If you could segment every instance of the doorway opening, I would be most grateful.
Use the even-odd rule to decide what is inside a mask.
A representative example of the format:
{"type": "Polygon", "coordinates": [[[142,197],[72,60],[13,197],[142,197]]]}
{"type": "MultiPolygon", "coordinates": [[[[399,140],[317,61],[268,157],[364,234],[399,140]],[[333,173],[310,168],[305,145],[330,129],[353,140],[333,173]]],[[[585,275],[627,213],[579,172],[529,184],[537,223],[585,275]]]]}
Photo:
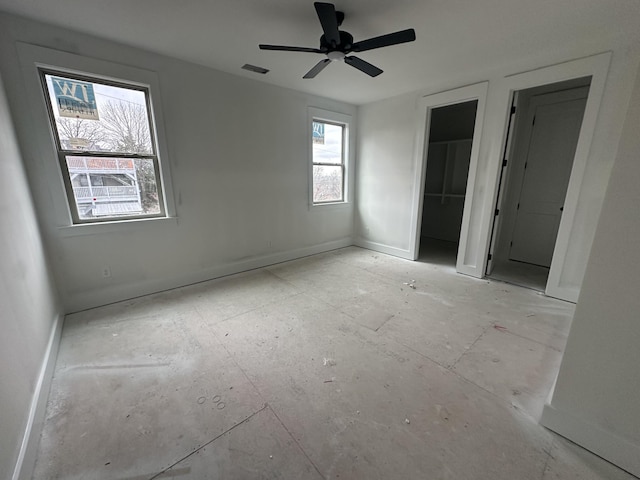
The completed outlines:
{"type": "Polygon", "coordinates": [[[451,266],[455,267],[461,231],[465,198],[478,105],[478,100],[473,100],[431,109],[427,144],[426,169],[424,180],[422,213],[418,260],[425,262],[451,266]]]}
{"type": "Polygon", "coordinates": [[[591,77],[586,77],[525,89],[514,92],[511,114],[503,164],[497,196],[492,238],[485,273],[492,278],[541,291],[545,291],[557,238],[589,90],[591,77]]]}

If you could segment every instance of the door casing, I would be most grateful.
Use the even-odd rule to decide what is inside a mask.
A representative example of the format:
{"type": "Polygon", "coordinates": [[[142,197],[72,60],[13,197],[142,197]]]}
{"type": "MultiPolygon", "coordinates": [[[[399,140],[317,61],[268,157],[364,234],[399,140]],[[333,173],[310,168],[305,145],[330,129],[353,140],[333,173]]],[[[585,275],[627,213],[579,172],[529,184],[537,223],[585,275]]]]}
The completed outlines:
{"type": "MultiPolygon", "coordinates": [[[[504,148],[506,140],[511,100],[517,91],[584,77],[591,77],[591,82],[567,192],[564,208],[545,292],[549,296],[573,302],[577,301],[580,289],[579,285],[565,282],[563,276],[566,269],[575,269],[575,262],[579,261],[580,253],[571,252],[570,240],[578,208],[578,202],[584,179],[592,139],[604,90],[611,57],[610,51],[600,54],[505,77],[494,87],[492,96],[502,98],[503,112],[502,128],[503,134],[500,142],[493,142],[488,148],[492,161],[489,173],[492,179],[486,186],[492,200],[483,206],[477,205],[472,209],[478,220],[472,227],[476,241],[469,245],[470,250],[466,253],[468,260],[466,267],[470,274],[479,278],[484,276],[490,241],[504,148]],[[484,212],[478,217],[478,212],[484,212]]],[[[496,118],[492,116],[492,123],[484,128],[493,129],[497,127],[495,123],[496,118]]],[[[588,248],[582,245],[582,253],[588,254],[588,248]]]]}
{"type": "MultiPolygon", "coordinates": [[[[423,200],[426,171],[426,165],[431,117],[431,111],[435,108],[477,100],[477,105],[468,176],[464,202],[464,206],[460,242],[466,241],[468,230],[468,208],[473,197],[475,174],[478,164],[479,147],[488,87],[488,82],[480,83],[422,97],[419,102],[419,117],[417,123],[416,154],[415,158],[416,172],[414,176],[414,193],[412,205],[412,223],[410,239],[410,257],[414,260],[418,259],[423,205],[423,200]]],[[[459,247],[456,269],[460,263],[460,252],[464,250],[459,247]]]]}

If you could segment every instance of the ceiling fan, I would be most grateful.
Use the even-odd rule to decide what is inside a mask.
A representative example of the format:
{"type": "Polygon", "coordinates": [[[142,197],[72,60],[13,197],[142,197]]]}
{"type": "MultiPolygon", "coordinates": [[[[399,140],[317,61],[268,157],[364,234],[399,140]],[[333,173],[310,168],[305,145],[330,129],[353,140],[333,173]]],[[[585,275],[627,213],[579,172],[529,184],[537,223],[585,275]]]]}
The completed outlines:
{"type": "Polygon", "coordinates": [[[320,39],[320,48],[314,48],[260,44],[259,49],[264,50],[301,52],[324,54],[327,58],[322,59],[310,70],[304,75],[304,79],[312,79],[325,68],[331,61],[343,61],[374,78],[384,71],[356,56],[346,56],[353,52],[360,52],[413,41],[416,39],[414,29],[408,29],[372,38],[354,43],[352,34],[338,29],[344,20],[344,12],[336,11],[334,4],[315,1],[314,5],[324,33],[320,39]]]}

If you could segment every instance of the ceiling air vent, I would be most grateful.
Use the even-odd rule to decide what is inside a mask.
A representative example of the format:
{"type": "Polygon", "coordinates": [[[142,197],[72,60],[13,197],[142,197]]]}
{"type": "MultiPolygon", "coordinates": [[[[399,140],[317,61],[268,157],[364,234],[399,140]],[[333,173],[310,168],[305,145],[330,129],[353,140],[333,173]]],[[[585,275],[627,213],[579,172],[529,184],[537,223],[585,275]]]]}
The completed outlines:
{"type": "Polygon", "coordinates": [[[241,68],[249,71],[261,74],[265,74],[270,71],[269,70],[261,67],[249,64],[244,64],[241,68]]]}

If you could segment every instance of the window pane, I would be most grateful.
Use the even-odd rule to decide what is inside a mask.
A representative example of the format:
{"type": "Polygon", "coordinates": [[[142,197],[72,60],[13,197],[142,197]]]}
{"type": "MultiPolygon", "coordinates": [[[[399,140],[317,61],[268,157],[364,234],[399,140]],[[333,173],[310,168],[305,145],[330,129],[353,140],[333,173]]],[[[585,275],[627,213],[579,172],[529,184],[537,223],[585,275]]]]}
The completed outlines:
{"type": "Polygon", "coordinates": [[[342,166],[329,166],[313,165],[313,202],[322,202],[343,201],[343,189],[342,166]]]}
{"type": "Polygon", "coordinates": [[[81,220],[100,219],[131,216],[152,215],[161,213],[153,159],[102,158],[90,157],[67,156],[66,161],[78,215],[81,220]]]}
{"type": "Polygon", "coordinates": [[[341,125],[335,125],[327,123],[313,121],[313,140],[312,144],[313,152],[313,163],[320,163],[342,164],[343,160],[343,133],[344,127],[341,125]]]}
{"type": "Polygon", "coordinates": [[[153,154],[145,92],[136,89],[113,86],[93,81],[82,81],[60,75],[45,74],[48,95],[62,150],[73,150],[142,154],[153,154]]]}

